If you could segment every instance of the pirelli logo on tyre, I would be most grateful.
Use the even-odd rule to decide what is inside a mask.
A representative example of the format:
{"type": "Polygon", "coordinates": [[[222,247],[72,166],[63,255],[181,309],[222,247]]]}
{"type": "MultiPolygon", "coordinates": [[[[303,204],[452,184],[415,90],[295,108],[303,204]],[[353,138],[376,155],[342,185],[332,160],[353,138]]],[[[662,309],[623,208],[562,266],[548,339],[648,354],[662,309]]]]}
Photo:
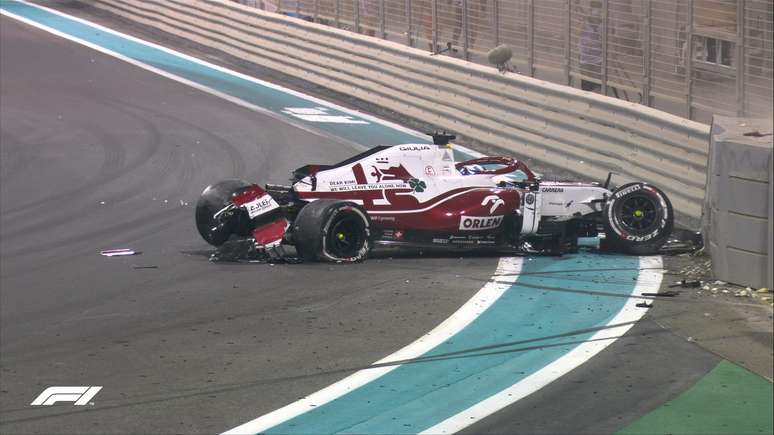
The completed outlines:
{"type": "Polygon", "coordinates": [[[619,191],[615,193],[614,198],[620,198],[628,194],[642,189],[643,186],[640,184],[636,184],[629,187],[619,191]]]}
{"type": "Polygon", "coordinates": [[[470,231],[490,229],[499,227],[503,219],[503,215],[498,216],[483,217],[471,216],[461,216],[459,229],[463,231],[470,231]]]}

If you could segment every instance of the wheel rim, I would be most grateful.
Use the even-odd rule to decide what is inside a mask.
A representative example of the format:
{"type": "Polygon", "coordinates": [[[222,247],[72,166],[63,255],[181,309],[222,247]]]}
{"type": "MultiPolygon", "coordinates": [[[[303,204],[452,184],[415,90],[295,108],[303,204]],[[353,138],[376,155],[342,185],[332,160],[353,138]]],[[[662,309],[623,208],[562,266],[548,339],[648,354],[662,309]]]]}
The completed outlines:
{"type": "Polygon", "coordinates": [[[651,230],[658,224],[659,208],[655,201],[650,197],[643,195],[633,195],[620,203],[619,214],[621,223],[627,231],[636,234],[643,233],[647,233],[651,230]]]}
{"type": "Polygon", "coordinates": [[[352,215],[339,217],[332,225],[327,238],[326,246],[330,254],[339,258],[348,258],[355,257],[361,249],[365,240],[364,233],[364,224],[359,217],[352,215]]]}

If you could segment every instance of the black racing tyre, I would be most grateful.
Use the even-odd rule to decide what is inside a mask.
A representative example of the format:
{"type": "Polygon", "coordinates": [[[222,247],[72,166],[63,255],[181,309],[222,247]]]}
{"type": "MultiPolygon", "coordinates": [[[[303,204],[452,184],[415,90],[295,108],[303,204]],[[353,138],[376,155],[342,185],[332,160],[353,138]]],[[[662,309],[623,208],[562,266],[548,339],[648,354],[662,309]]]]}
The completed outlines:
{"type": "Polygon", "coordinates": [[[230,179],[215,183],[205,188],[197,202],[195,215],[196,219],[196,227],[202,237],[210,244],[218,247],[227,241],[238,225],[237,219],[232,219],[226,222],[223,226],[213,218],[214,214],[224,208],[235,194],[252,184],[245,181],[237,179],[230,179]]]}
{"type": "Polygon", "coordinates": [[[606,203],[603,215],[603,223],[605,231],[605,239],[604,246],[608,249],[619,252],[636,255],[650,255],[658,253],[659,248],[664,244],[672,232],[674,221],[673,208],[667,196],[659,189],[646,183],[637,182],[623,185],[614,191],[606,203]]]}
{"type": "Polygon", "coordinates": [[[329,199],[319,199],[304,206],[299,212],[293,224],[292,240],[300,257],[307,261],[350,262],[362,261],[366,259],[371,248],[370,219],[366,211],[358,205],[352,202],[329,199]]]}

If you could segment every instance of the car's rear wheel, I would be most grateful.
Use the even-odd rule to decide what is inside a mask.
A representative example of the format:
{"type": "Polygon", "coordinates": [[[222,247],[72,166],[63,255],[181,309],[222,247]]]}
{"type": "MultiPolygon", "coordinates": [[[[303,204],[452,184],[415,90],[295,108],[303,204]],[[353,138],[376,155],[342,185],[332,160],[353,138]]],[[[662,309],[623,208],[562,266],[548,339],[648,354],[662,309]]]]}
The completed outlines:
{"type": "Polygon", "coordinates": [[[307,261],[352,262],[364,260],[368,255],[371,248],[370,231],[370,220],[365,210],[357,204],[345,201],[326,199],[320,199],[308,204],[301,209],[294,222],[292,240],[300,257],[307,261]]]}
{"type": "Polygon", "coordinates": [[[238,230],[239,223],[237,217],[232,219],[220,220],[214,218],[215,213],[223,209],[231,200],[234,194],[239,192],[251,185],[245,181],[236,179],[231,179],[215,183],[205,188],[198,201],[196,207],[196,227],[202,237],[210,244],[216,246],[220,246],[228,240],[231,234],[238,230]]]}
{"type": "Polygon", "coordinates": [[[672,232],[674,219],[672,206],[667,196],[659,189],[646,183],[629,183],[618,188],[607,201],[603,216],[603,222],[605,230],[605,247],[615,251],[637,255],[647,255],[656,254],[672,232]]]}

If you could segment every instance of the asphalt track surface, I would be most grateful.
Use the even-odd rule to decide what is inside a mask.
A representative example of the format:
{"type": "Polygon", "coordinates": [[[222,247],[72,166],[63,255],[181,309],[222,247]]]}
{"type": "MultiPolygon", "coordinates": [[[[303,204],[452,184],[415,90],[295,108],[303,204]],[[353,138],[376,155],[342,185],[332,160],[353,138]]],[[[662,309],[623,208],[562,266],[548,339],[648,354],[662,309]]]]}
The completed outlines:
{"type": "MultiPolygon", "coordinates": [[[[497,262],[497,258],[377,258],[362,264],[339,266],[322,264],[278,265],[213,264],[206,260],[209,250],[192,227],[193,204],[204,185],[221,178],[238,177],[261,182],[284,182],[289,170],[307,162],[332,162],[357,152],[348,142],[298,129],[3,17],[0,21],[1,133],[0,260],[1,432],[6,433],[210,433],[223,431],[317,390],[407,344],[448,317],[487,281],[497,262]],[[48,385],[103,385],[97,405],[83,410],[64,407],[30,408],[28,403],[48,385]],[[98,255],[100,249],[128,247],[143,251],[139,256],[107,259],[98,255]]],[[[715,365],[717,359],[645,319],[594,359],[544,389],[469,428],[470,433],[612,432],[686,389],[715,365]]]]}
{"type": "Polygon", "coordinates": [[[334,140],[302,131],[3,17],[2,28],[2,311],[3,432],[75,433],[80,432],[219,432],[342,378],[338,370],[367,365],[422,335],[459,307],[490,277],[497,258],[382,259],[343,267],[324,264],[282,265],[211,264],[193,224],[193,205],[203,187],[214,180],[236,176],[260,182],[283,182],[300,161],[335,161],[350,156],[355,150],[334,140]],[[47,385],[105,385],[94,412],[30,409],[28,403],[47,385]],[[143,251],[142,255],[123,258],[101,258],[98,250],[125,246],[143,251]],[[450,268],[463,278],[449,280],[450,268]],[[136,265],[159,269],[132,269],[136,265]]]}

